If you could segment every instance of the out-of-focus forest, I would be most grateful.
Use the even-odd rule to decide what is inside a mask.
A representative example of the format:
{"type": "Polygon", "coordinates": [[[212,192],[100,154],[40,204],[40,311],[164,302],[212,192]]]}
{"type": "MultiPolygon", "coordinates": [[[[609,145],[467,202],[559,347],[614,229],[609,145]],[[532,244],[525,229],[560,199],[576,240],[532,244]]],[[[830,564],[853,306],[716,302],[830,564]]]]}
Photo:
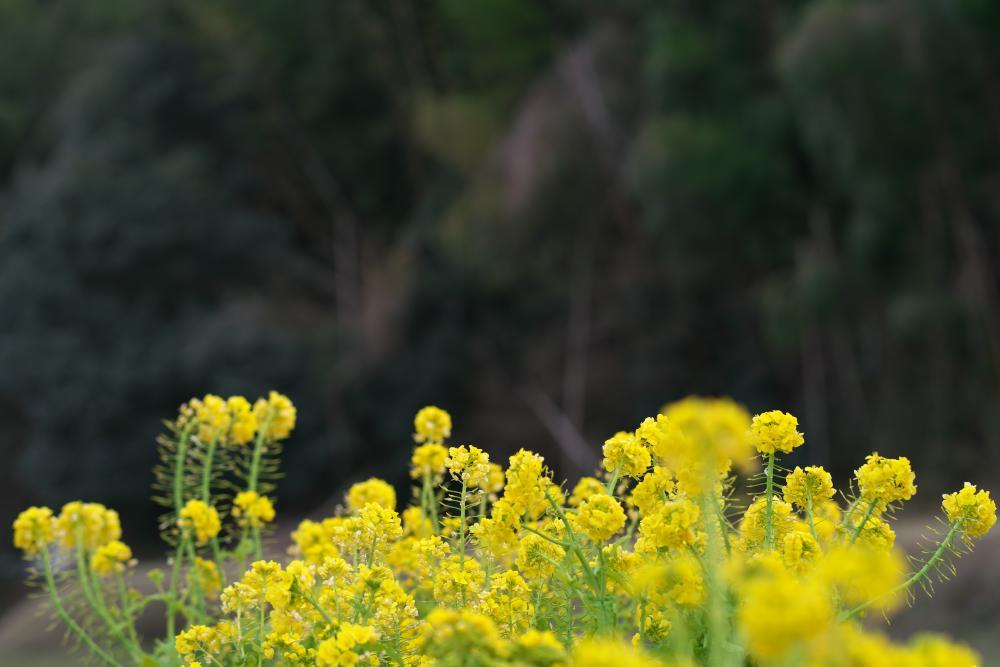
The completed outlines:
{"type": "MultiPolygon", "coordinates": [[[[809,460],[829,464],[842,481],[867,451],[909,455],[929,490],[996,471],[1000,458],[1000,4],[984,0],[668,0],[369,0],[69,1],[0,0],[0,437],[4,518],[27,504],[89,498],[119,507],[131,542],[154,536],[149,487],[159,424],[191,395],[284,391],[299,405],[299,429],[287,448],[279,511],[306,512],[363,476],[392,474],[404,489],[413,413],[430,402],[454,413],[457,440],[475,442],[500,458],[524,444],[546,451],[560,475],[575,476],[590,467],[599,442],[686,393],[730,394],[755,410],[782,407],[800,416],[809,460]]],[[[8,545],[8,570],[22,570],[8,545]]]]}

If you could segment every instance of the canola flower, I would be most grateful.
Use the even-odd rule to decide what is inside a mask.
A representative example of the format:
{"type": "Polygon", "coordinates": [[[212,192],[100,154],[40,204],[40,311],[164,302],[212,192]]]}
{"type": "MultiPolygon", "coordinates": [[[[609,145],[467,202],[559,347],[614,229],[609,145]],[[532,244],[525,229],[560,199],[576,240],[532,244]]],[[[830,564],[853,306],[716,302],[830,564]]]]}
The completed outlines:
{"type": "Polygon", "coordinates": [[[686,398],[605,441],[601,468],[564,491],[538,454],[522,448],[502,464],[474,445],[449,446],[452,418],[442,408],[426,407],[416,415],[410,474],[415,486],[408,503],[382,478],[353,483],[336,515],[302,522],[292,533],[288,560],[267,560],[262,555],[262,535],[274,523],[273,486],[281,444],[293,431],[297,414],[289,398],[273,392],[258,400],[210,395],[184,403],[160,445],[165,462],[156,474],[167,516],[162,529],[172,551],[168,572],[151,572],[155,592],[145,597],[130,586],[136,559],[122,540],[118,514],[98,503],[68,502],[57,515],[45,507],[29,507],[13,521],[13,543],[30,560],[58,620],[99,663],[114,666],[372,665],[483,667],[653,667],[743,667],[891,665],[972,667],[982,662],[972,650],[938,635],[918,635],[909,642],[892,642],[876,626],[924,588],[935,572],[951,570],[957,550],[970,548],[996,524],[996,506],[988,492],[970,484],[942,498],[944,529],[922,559],[909,564],[895,544],[893,511],[917,492],[909,460],[872,454],[857,471],[846,503],[838,502],[830,473],[818,466],[796,467],[785,474],[777,461],[806,442],[794,416],[777,410],[753,416],[729,399],[686,398]],[[140,637],[135,619],[151,606],[164,610],[168,635],[159,642],[140,637]],[[737,492],[744,487],[760,492],[748,498],[737,492]]]}

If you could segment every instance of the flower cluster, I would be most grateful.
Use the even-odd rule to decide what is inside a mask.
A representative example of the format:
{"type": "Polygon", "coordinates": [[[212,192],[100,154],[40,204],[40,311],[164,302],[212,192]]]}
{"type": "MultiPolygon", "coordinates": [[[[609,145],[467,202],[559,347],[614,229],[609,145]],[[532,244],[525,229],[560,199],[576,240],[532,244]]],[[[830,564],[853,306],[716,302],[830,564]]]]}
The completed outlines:
{"type": "Polygon", "coordinates": [[[442,408],[426,407],[415,418],[411,503],[400,503],[394,486],[376,477],[351,485],[335,515],[297,525],[287,561],[269,560],[262,555],[261,533],[276,517],[263,474],[273,469],[268,462],[295,425],[295,408],[288,399],[274,392],[255,403],[209,395],[185,404],[174,427],[166,529],[173,552],[170,576],[154,571],[155,594],[146,599],[126,587],[134,559],[122,536],[117,514],[96,503],[68,503],[58,516],[41,506],[24,510],[14,523],[14,544],[40,564],[56,615],[97,659],[107,665],[381,665],[457,667],[638,667],[754,664],[758,667],[884,665],[971,667],[980,663],[974,651],[936,635],[920,635],[908,643],[895,643],[871,627],[913,597],[937,568],[950,568],[952,554],[986,534],[996,522],[996,507],[988,492],[968,484],[941,502],[947,530],[912,568],[895,545],[892,511],[917,492],[909,460],[870,455],[838,502],[831,475],[820,466],[797,467],[785,474],[776,459],[805,444],[794,416],[776,410],[752,417],[729,399],[687,398],[605,441],[601,469],[564,492],[538,453],[519,449],[501,467],[475,446],[448,446],[452,419],[442,408]],[[134,620],[153,601],[166,605],[168,642],[140,642],[134,620]],[[77,564],[66,585],[56,585],[53,560],[64,554],[77,564]],[[72,608],[62,602],[67,585],[78,586],[72,608]],[[213,459],[216,445],[231,453],[213,459]],[[94,618],[76,619],[82,607],[94,618]],[[224,491],[242,482],[231,498],[224,491]]]}

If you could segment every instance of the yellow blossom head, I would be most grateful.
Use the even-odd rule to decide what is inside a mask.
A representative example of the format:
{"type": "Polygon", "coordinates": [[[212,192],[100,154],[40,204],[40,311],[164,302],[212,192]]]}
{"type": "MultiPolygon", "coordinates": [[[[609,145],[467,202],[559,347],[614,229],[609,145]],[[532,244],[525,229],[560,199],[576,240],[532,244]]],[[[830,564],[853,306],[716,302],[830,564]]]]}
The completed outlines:
{"type": "Polygon", "coordinates": [[[257,529],[275,518],[275,511],[271,502],[268,498],[253,491],[243,491],[234,498],[231,513],[242,524],[246,524],[257,529]]]}
{"type": "Polygon", "coordinates": [[[881,457],[877,452],[866,457],[866,463],[859,468],[855,472],[861,499],[867,503],[874,502],[880,508],[899,501],[908,500],[916,493],[915,476],[907,457],[894,458],[881,457]]]}
{"type": "Polygon", "coordinates": [[[835,492],[830,474],[820,466],[808,466],[804,468],[797,467],[786,476],[783,494],[785,501],[792,503],[804,510],[808,507],[813,507],[832,497],[835,492]]]}
{"type": "Polygon", "coordinates": [[[188,501],[181,510],[178,519],[178,526],[183,530],[192,531],[198,545],[204,545],[219,534],[221,527],[221,523],[217,512],[215,508],[200,500],[192,500],[188,501]]]}
{"type": "Polygon", "coordinates": [[[227,406],[230,418],[230,443],[236,445],[245,445],[252,440],[257,428],[257,417],[248,400],[242,396],[232,396],[227,399],[227,406]]]}
{"type": "Polygon", "coordinates": [[[604,442],[602,466],[610,474],[638,478],[645,474],[651,463],[651,459],[649,451],[633,433],[619,432],[604,442]]]}
{"type": "Polygon", "coordinates": [[[789,453],[794,449],[804,443],[804,437],[798,430],[798,420],[792,415],[778,410],[774,410],[759,414],[753,417],[751,424],[751,434],[754,447],[760,454],[772,454],[776,452],[789,453]]]}
{"type": "Polygon", "coordinates": [[[123,572],[125,567],[132,559],[132,550],[121,541],[115,540],[96,548],[91,558],[91,569],[100,576],[108,576],[116,572],[123,572]]]}
{"type": "Polygon", "coordinates": [[[253,410],[257,425],[266,439],[273,440],[282,440],[288,438],[296,425],[297,415],[296,408],[288,397],[275,391],[270,391],[267,399],[261,398],[255,402],[253,410]]]}
{"type": "Polygon", "coordinates": [[[490,471],[488,454],[479,448],[472,446],[448,447],[448,455],[445,461],[445,466],[455,480],[462,482],[469,487],[485,488],[489,479],[490,471]]]}
{"type": "Polygon", "coordinates": [[[382,479],[372,478],[352,485],[346,495],[347,509],[352,512],[357,512],[369,503],[376,503],[388,509],[396,510],[397,501],[395,489],[382,479]]]}
{"type": "Polygon", "coordinates": [[[85,551],[91,552],[100,546],[121,538],[120,520],[117,512],[97,503],[85,503],[74,501],[64,505],[57,519],[57,525],[63,546],[71,550],[81,545],[85,551]]]}
{"type": "Polygon", "coordinates": [[[444,410],[435,406],[426,406],[417,413],[414,420],[414,440],[418,443],[431,443],[440,444],[451,436],[452,422],[450,414],[444,410]]]}
{"type": "Polygon", "coordinates": [[[641,649],[612,638],[601,638],[595,637],[586,639],[578,643],[573,652],[571,664],[575,667],[607,667],[611,665],[618,667],[657,667],[660,663],[641,649]]]}
{"type": "Polygon", "coordinates": [[[28,557],[34,556],[54,542],[56,538],[56,522],[51,509],[47,507],[30,507],[20,513],[13,523],[14,535],[14,546],[19,549],[28,557]]]}
{"type": "Polygon", "coordinates": [[[448,449],[436,442],[430,442],[416,447],[413,452],[411,460],[411,477],[415,479],[421,479],[426,476],[435,479],[441,476],[445,470],[445,461],[448,457],[448,449]]]}
{"type": "Polygon", "coordinates": [[[619,502],[612,496],[602,493],[593,495],[581,503],[572,521],[576,529],[583,533],[591,540],[598,543],[606,541],[619,531],[625,524],[626,516],[619,502]]]}
{"type": "Polygon", "coordinates": [[[977,490],[976,486],[966,482],[960,491],[943,496],[942,506],[950,523],[957,523],[965,535],[974,538],[982,537],[991,529],[996,522],[996,505],[986,490],[977,490]]]}

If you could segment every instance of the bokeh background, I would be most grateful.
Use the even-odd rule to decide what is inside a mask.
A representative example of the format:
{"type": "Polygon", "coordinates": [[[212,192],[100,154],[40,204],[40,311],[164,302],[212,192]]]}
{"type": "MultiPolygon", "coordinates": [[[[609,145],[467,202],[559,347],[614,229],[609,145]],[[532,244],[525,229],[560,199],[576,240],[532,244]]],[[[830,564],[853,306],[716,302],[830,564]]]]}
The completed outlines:
{"type": "MultiPolygon", "coordinates": [[[[289,521],[337,502],[347,483],[379,473],[405,490],[413,413],[429,402],[453,412],[456,440],[476,443],[500,459],[523,445],[543,451],[561,476],[589,472],[603,439],[685,394],[731,395],[755,411],[780,407],[799,415],[808,442],[799,458],[828,465],[842,484],[867,451],[909,455],[921,488],[899,540],[911,542],[943,493],[968,478],[1000,491],[1000,6],[988,0],[213,0],[0,0],[0,480],[0,516],[7,526],[22,506],[84,498],[117,506],[141,557],[159,554],[149,489],[159,423],[192,395],[284,391],[299,405],[300,425],[288,447],[278,509],[289,521]]],[[[1000,621],[999,542],[987,540],[959,578],[893,626],[899,633],[926,626],[949,631],[992,653],[990,633],[1000,621]]],[[[2,550],[0,653],[11,654],[29,629],[19,581],[24,566],[8,541],[2,550]]],[[[60,648],[55,634],[35,643],[60,648]]]]}

